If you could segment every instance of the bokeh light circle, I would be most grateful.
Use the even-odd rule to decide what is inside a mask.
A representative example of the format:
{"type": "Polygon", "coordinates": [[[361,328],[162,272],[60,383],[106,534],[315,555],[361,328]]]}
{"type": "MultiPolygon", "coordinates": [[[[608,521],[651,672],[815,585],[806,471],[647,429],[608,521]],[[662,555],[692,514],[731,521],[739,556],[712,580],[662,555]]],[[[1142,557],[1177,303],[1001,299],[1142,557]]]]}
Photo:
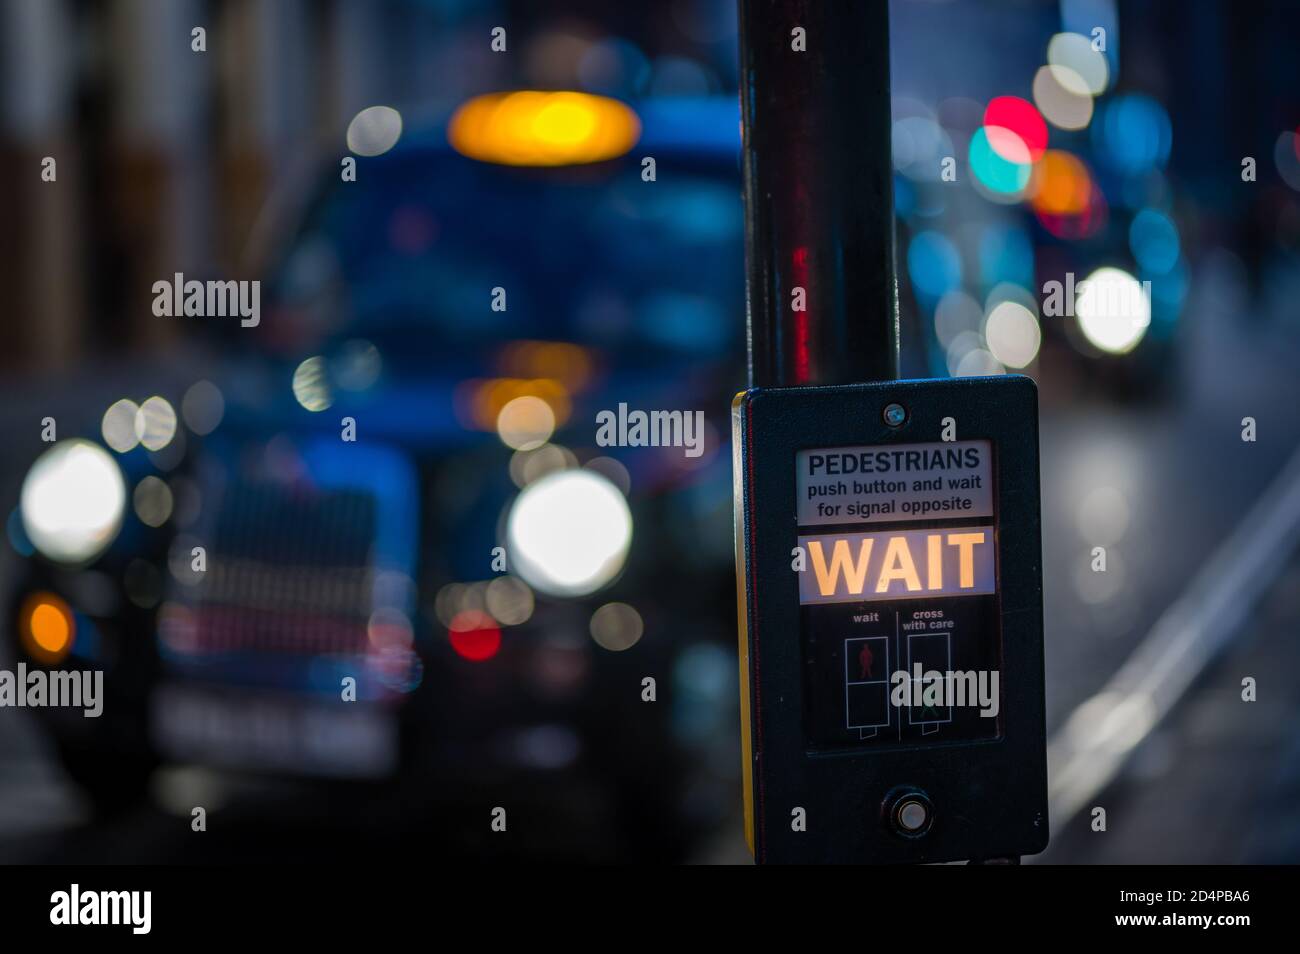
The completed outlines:
{"type": "Polygon", "coordinates": [[[1094,49],[1089,38],[1076,33],[1058,33],[1049,42],[1047,52],[1049,67],[1066,88],[1096,96],[1104,92],[1109,84],[1109,66],[1104,54],[1094,49]]]}
{"type": "Polygon", "coordinates": [[[989,314],[985,324],[984,332],[989,352],[1003,365],[1014,368],[1023,368],[1032,362],[1037,355],[1041,341],[1041,334],[1036,316],[1030,309],[1015,301],[1002,301],[995,306],[989,314]]]}
{"type": "MultiPolygon", "coordinates": [[[[970,138],[969,159],[970,167],[977,181],[994,196],[1006,201],[1016,201],[1022,196],[1030,180],[1032,167],[1028,161],[1020,162],[1009,160],[995,150],[988,131],[982,127],[970,138]]],[[[1008,141],[1004,135],[1003,140],[1004,148],[1008,141]]]]}
{"type": "Polygon", "coordinates": [[[644,631],[644,625],[641,617],[635,608],[625,603],[616,602],[603,605],[592,615],[590,622],[590,632],[595,642],[606,650],[617,652],[629,649],[639,641],[644,631]]]}
{"type": "Polygon", "coordinates": [[[176,434],[177,424],[177,415],[170,402],[159,396],[152,396],[141,404],[135,420],[135,431],[141,445],[150,451],[159,451],[168,445],[176,434]]]}
{"type": "Polygon", "coordinates": [[[542,398],[532,395],[521,395],[510,400],[501,408],[496,424],[498,434],[503,443],[515,450],[530,450],[539,448],[549,440],[556,428],[556,417],[550,405],[542,398]]]}
{"type": "Polygon", "coordinates": [[[306,359],[298,365],[293,375],[292,388],[295,398],[302,407],[311,412],[318,412],[328,409],[333,403],[333,395],[328,381],[326,363],[322,356],[314,356],[306,359]]]}
{"type": "Polygon", "coordinates": [[[1283,131],[1275,142],[1274,153],[1274,161],[1280,177],[1292,190],[1300,191],[1300,136],[1290,131],[1283,131]]]}
{"type": "Polygon", "coordinates": [[[119,453],[127,453],[138,445],[139,438],[136,432],[136,421],[140,408],[136,403],[128,399],[122,399],[117,401],[108,408],[101,421],[101,433],[106,444],[113,450],[119,453]]]}
{"type": "Polygon", "coordinates": [[[1035,168],[1031,190],[1031,204],[1035,211],[1047,215],[1077,215],[1087,210],[1093,185],[1092,178],[1083,162],[1071,153],[1059,150],[1047,150],[1035,168]]]}
{"type": "Polygon", "coordinates": [[[632,536],[632,516],[623,495],[607,478],[588,469],[556,471],[524,487],[513,503],[506,522],[507,550],[512,569],[535,588],[551,595],[576,596],[594,592],[613,580],[623,568],[632,536]]]}
{"type": "Polygon", "coordinates": [[[221,390],[209,380],[198,380],[187,390],[182,400],[181,413],[186,424],[195,434],[206,435],[212,432],[220,423],[224,415],[225,403],[221,390]]]}
{"type": "Polygon", "coordinates": [[[85,440],[60,441],[39,456],[27,474],[21,490],[20,507],[24,531],[34,546],[50,559],[71,563],[89,560],[110,544],[119,531],[125,507],[125,483],[121,471],[110,454],[100,446],[85,440]]]}
{"type": "Polygon", "coordinates": [[[1120,268],[1103,267],[1094,271],[1076,287],[1075,313],[1081,330],[1087,340],[1098,349],[1111,354],[1124,354],[1133,350],[1145,334],[1150,324],[1150,297],[1136,278],[1120,268]]]}
{"type": "Polygon", "coordinates": [[[1172,144],[1172,129],[1168,113],[1160,103],[1147,95],[1132,93],[1114,97],[1105,106],[1093,133],[1094,146],[1101,162],[1125,175],[1138,176],[1163,167],[1168,161],[1172,144]]]}
{"type": "Polygon", "coordinates": [[[960,286],[962,278],[962,265],[960,255],[956,247],[948,237],[938,231],[923,231],[914,236],[908,248],[907,258],[909,274],[918,293],[927,298],[937,299],[951,290],[960,286]]]}
{"type": "Polygon", "coordinates": [[[1031,87],[1034,103],[1048,122],[1061,129],[1076,130],[1085,128],[1092,119],[1094,106],[1093,100],[1083,79],[1067,67],[1055,67],[1043,66],[1036,73],[1031,87]]]}
{"type": "Polygon", "coordinates": [[[1136,260],[1144,272],[1163,275],[1171,271],[1179,260],[1181,245],[1177,228],[1170,217],[1155,209],[1147,208],[1139,211],[1130,225],[1129,234],[1130,246],[1136,260]]]}
{"type": "Polygon", "coordinates": [[[472,662],[483,662],[492,658],[499,652],[501,644],[501,631],[495,620],[487,613],[483,611],[470,609],[458,613],[452,620],[449,626],[449,641],[454,651],[462,658],[472,662]]]}
{"type": "Polygon", "coordinates": [[[402,118],[399,112],[392,107],[380,105],[365,108],[358,112],[349,124],[346,135],[348,149],[358,155],[369,157],[378,156],[392,149],[400,138],[403,126],[402,118]]]}
{"type": "Polygon", "coordinates": [[[1048,144],[1048,131],[1046,122],[1036,108],[1026,100],[1012,96],[999,96],[990,101],[984,113],[984,129],[994,151],[1003,158],[1017,163],[1036,162],[1043,154],[1048,144]]]}

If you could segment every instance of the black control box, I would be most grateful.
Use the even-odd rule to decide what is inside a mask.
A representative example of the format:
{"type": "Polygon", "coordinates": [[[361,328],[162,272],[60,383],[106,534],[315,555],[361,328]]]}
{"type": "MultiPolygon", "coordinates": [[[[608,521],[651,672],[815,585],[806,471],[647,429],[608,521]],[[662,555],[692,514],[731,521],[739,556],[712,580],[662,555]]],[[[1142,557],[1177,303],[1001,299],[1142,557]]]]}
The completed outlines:
{"type": "Polygon", "coordinates": [[[739,394],[732,405],[745,811],[748,842],[758,862],[913,863],[999,858],[1038,853],[1048,844],[1047,817],[1037,391],[1030,378],[1009,376],[822,387],[755,389],[739,394]]]}

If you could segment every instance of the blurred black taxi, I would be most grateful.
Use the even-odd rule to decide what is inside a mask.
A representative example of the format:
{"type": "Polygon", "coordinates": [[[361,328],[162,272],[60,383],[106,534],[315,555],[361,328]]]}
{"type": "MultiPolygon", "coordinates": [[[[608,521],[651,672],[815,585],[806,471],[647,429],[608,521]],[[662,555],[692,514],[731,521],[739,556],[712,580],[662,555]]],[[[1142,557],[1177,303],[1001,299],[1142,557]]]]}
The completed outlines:
{"type": "Polygon", "coordinates": [[[661,100],[629,105],[588,94],[520,91],[479,97],[437,125],[405,131],[397,111],[378,106],[353,120],[347,158],[329,160],[296,204],[279,197],[260,234],[261,317],[254,328],[230,321],[209,335],[212,372],[181,387],[148,383],[105,408],[88,408],[82,436],[57,441],[33,462],[8,527],[25,565],[11,601],[16,657],[32,667],[105,671],[104,715],[42,710],[66,768],[104,810],[127,808],[145,795],[150,774],[161,763],[195,764],[388,792],[401,789],[420,825],[445,825],[444,842],[468,848],[489,837],[489,810],[505,807],[514,848],[599,856],[679,856],[692,832],[726,810],[735,767],[730,498],[725,409],[742,376],[743,246],[735,100],[661,100]],[[595,416],[619,406],[705,412],[704,448],[598,446],[595,416]]]}

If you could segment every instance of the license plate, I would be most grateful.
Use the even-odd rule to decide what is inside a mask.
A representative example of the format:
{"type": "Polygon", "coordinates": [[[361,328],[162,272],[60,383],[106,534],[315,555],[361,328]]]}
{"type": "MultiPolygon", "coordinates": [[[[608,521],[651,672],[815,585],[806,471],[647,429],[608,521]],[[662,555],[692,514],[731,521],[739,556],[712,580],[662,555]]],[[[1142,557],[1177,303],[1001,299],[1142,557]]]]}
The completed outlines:
{"type": "Polygon", "coordinates": [[[344,778],[378,778],[394,773],[398,759],[398,736],[396,718],[391,712],[358,703],[342,703],[327,707],[314,701],[236,692],[215,691],[167,685],[156,692],[151,705],[151,729],[154,742],[163,753],[176,760],[296,775],[344,778]]]}

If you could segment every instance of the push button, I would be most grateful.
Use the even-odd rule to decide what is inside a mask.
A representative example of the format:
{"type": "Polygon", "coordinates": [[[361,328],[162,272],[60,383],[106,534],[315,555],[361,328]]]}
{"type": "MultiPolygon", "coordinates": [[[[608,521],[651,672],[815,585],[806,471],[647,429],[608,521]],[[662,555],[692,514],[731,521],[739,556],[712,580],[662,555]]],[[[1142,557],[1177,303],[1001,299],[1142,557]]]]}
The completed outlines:
{"type": "Polygon", "coordinates": [[[907,799],[902,802],[898,811],[898,819],[900,828],[910,833],[915,833],[925,828],[929,821],[929,812],[925,805],[916,799],[907,799]]]}
{"type": "Polygon", "coordinates": [[[897,834],[906,838],[919,838],[925,835],[932,826],[934,818],[934,807],[928,796],[916,789],[899,789],[886,799],[884,816],[887,825],[897,834]]]}

